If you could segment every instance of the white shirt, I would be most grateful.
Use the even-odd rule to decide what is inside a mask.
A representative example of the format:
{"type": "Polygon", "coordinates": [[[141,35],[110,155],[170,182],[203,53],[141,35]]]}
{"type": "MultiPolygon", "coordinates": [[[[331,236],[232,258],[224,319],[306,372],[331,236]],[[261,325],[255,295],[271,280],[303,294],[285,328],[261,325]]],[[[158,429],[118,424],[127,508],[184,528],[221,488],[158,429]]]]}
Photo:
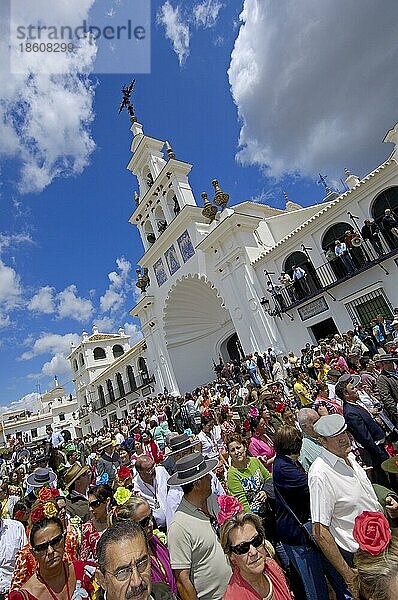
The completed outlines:
{"type": "MultiPolygon", "coordinates": [[[[183,490],[179,485],[174,487],[170,487],[167,498],[166,521],[167,528],[168,530],[172,520],[177,509],[180,504],[183,497],[183,490]]],[[[210,472],[212,479],[212,493],[217,496],[224,495],[225,491],[216,475],[212,472],[210,472]]]]}
{"type": "Polygon", "coordinates": [[[316,459],[309,469],[308,482],[310,493],[311,517],[313,523],[320,523],[328,527],[338,546],[351,553],[355,553],[359,547],[352,534],[356,517],[364,511],[383,512],[370,481],[362,468],[356,461],[354,456],[351,452],[348,457],[351,467],[342,459],[323,448],[321,455],[316,459]]]}
{"type": "Polygon", "coordinates": [[[134,492],[138,492],[140,496],[144,497],[148,502],[153,513],[154,518],[159,526],[164,526],[166,522],[167,494],[168,492],[167,481],[170,476],[166,469],[163,466],[159,465],[155,467],[155,474],[153,486],[150,484],[143,481],[139,474],[137,473],[134,479],[134,492]]]}
{"type": "Polygon", "coordinates": [[[59,432],[53,432],[51,435],[51,440],[53,448],[57,448],[60,445],[64,443],[64,439],[61,433],[59,432]]]}
{"type": "Polygon", "coordinates": [[[218,458],[219,454],[216,442],[213,433],[207,434],[201,430],[197,437],[201,444],[201,451],[202,455],[206,458],[218,458]]]}
{"type": "Polygon", "coordinates": [[[0,523],[0,593],[4,594],[9,591],[17,552],[23,548],[27,544],[27,540],[24,527],[22,523],[9,519],[2,519],[0,523]]]}

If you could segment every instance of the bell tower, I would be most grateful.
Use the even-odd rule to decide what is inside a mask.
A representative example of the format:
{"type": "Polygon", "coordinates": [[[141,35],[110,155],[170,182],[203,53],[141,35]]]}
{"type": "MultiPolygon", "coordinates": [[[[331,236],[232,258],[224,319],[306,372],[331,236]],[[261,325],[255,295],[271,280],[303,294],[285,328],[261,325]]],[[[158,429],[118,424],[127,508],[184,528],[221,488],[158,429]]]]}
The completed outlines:
{"type": "Polygon", "coordinates": [[[133,122],[131,128],[133,139],[131,145],[132,157],[126,167],[137,177],[139,190],[134,193],[135,210],[130,218],[130,222],[138,227],[145,251],[151,247],[167,228],[171,222],[186,205],[197,206],[188,179],[192,165],[177,159],[169,142],[156,139],[144,134],[142,123],[133,122]]]}

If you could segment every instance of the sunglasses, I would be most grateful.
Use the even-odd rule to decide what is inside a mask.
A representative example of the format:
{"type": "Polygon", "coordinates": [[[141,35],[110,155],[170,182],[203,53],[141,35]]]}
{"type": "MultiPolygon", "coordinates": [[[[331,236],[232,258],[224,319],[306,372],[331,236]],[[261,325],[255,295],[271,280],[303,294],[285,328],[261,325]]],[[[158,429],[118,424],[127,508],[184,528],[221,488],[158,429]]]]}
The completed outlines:
{"type": "Polygon", "coordinates": [[[97,499],[89,503],[89,508],[95,509],[93,508],[98,508],[103,502],[97,499]]]}
{"type": "Polygon", "coordinates": [[[62,533],[50,540],[41,544],[36,545],[38,546],[33,546],[34,551],[38,553],[42,553],[47,552],[50,546],[54,549],[62,543],[64,539],[64,533],[62,533]]]}
{"type": "Polygon", "coordinates": [[[252,540],[246,542],[242,542],[235,546],[231,546],[231,551],[238,555],[243,555],[249,552],[251,545],[255,548],[259,548],[262,544],[264,540],[263,534],[260,531],[256,536],[252,538],[252,540]]]}
{"type": "Polygon", "coordinates": [[[139,521],[138,522],[142,529],[146,529],[151,521],[152,521],[153,516],[152,515],[152,510],[149,515],[146,516],[146,517],[139,521]]]}

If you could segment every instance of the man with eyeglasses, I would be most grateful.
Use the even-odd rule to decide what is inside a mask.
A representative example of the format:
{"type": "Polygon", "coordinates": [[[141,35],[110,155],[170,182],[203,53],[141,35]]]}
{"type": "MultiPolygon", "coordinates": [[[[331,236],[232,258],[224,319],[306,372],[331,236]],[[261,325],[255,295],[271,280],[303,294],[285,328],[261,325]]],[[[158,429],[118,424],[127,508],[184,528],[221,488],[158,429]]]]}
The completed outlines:
{"type": "Polygon", "coordinates": [[[27,540],[24,527],[21,522],[10,519],[0,519],[0,600],[5,600],[9,591],[14,568],[15,559],[16,553],[20,550],[27,544],[27,540]]]}
{"type": "Polygon", "coordinates": [[[97,549],[97,558],[98,566],[96,575],[103,592],[102,600],[176,600],[175,596],[164,583],[151,583],[150,571],[151,567],[148,545],[143,529],[139,524],[131,521],[122,521],[116,523],[107,529],[100,538],[97,549]]]}

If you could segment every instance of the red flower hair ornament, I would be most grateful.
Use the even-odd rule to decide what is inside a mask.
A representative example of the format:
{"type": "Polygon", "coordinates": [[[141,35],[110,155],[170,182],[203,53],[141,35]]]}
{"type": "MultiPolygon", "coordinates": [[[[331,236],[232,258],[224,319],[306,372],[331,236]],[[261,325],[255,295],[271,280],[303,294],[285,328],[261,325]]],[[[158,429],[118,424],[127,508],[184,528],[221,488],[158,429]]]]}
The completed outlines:
{"type": "Polygon", "coordinates": [[[384,514],[377,512],[364,511],[356,517],[353,532],[353,537],[357,542],[360,549],[374,556],[381,554],[388,546],[391,540],[392,535],[388,521],[384,514]]]}
{"type": "Polygon", "coordinates": [[[123,481],[131,477],[132,475],[131,471],[128,467],[124,466],[121,466],[119,469],[118,474],[118,478],[123,481]]]}
{"type": "Polygon", "coordinates": [[[43,487],[40,491],[38,497],[39,500],[44,503],[52,499],[60,496],[60,493],[58,489],[54,488],[50,488],[43,487]]]}
{"type": "Polygon", "coordinates": [[[30,518],[32,524],[38,522],[42,521],[45,518],[44,513],[43,506],[41,505],[35,508],[31,513],[30,518]]]}
{"type": "Polygon", "coordinates": [[[217,516],[217,522],[221,527],[225,521],[240,512],[244,510],[242,504],[234,497],[226,495],[222,495],[217,498],[217,502],[221,509],[217,516]]]}

